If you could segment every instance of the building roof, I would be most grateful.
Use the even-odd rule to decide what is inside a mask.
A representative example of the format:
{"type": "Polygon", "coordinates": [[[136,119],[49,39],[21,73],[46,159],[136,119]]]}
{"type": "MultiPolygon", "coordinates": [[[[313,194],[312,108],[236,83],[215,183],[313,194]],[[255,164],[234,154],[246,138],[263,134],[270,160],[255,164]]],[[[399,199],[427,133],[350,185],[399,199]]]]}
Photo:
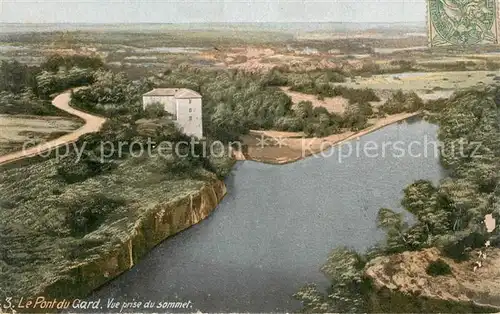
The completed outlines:
{"type": "Polygon", "coordinates": [[[201,98],[202,96],[198,93],[190,89],[182,88],[156,88],[144,94],[143,96],[174,96],[174,97],[179,99],[192,98],[201,98]]]}
{"type": "Polygon", "coordinates": [[[143,96],[173,96],[180,90],[177,88],[156,88],[144,94],[143,96]]]}
{"type": "Polygon", "coordinates": [[[181,99],[190,98],[201,98],[202,96],[198,93],[190,89],[186,89],[184,88],[179,90],[178,90],[175,95],[175,98],[181,99]]]}

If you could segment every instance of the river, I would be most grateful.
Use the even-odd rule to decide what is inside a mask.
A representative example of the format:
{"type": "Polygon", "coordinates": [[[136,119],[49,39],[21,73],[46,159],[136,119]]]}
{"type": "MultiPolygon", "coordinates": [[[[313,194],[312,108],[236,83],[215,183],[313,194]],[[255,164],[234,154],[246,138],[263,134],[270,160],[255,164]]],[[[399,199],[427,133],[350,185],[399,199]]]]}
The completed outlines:
{"type": "MultiPolygon", "coordinates": [[[[161,243],[132,269],[95,292],[90,298],[114,298],[121,301],[175,301],[191,301],[193,306],[189,311],[218,312],[250,312],[299,311],[301,305],[290,296],[307,282],[327,283],[318,269],[326,261],[329,251],[337,246],[350,246],[362,251],[383,239],[383,233],[375,227],[375,217],[380,206],[401,210],[402,189],[416,179],[429,179],[437,183],[444,173],[429,141],[436,140],[437,127],[417,118],[400,123],[391,125],[362,137],[359,141],[350,142],[353,152],[351,157],[346,157],[339,161],[340,148],[334,148],[329,157],[311,157],[295,163],[279,166],[269,165],[248,161],[237,163],[231,176],[226,179],[228,194],[211,216],[199,224],[161,243]],[[382,143],[402,141],[400,146],[408,149],[403,157],[388,145],[383,155],[382,143]],[[371,149],[366,153],[356,154],[355,143],[362,148],[379,146],[378,150],[371,149]]],[[[344,145],[341,152],[347,156],[348,146],[344,145]]]]}

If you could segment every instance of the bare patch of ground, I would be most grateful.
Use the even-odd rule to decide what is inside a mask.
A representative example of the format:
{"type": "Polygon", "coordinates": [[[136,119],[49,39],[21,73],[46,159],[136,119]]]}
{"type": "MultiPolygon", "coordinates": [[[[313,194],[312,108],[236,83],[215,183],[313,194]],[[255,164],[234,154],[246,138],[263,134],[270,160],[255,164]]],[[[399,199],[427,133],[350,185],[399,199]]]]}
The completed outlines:
{"type": "Polygon", "coordinates": [[[465,302],[473,302],[477,304],[491,306],[500,308],[500,250],[493,248],[486,250],[487,257],[482,263],[482,267],[473,272],[472,261],[459,263],[442,256],[437,248],[431,248],[416,252],[406,252],[389,256],[379,257],[369,262],[365,269],[366,275],[372,279],[374,284],[378,288],[385,288],[398,291],[407,294],[420,296],[443,300],[465,302]],[[426,269],[430,263],[439,259],[444,260],[452,269],[451,275],[433,277],[426,273],[426,269]]]}
{"type": "Polygon", "coordinates": [[[281,87],[281,91],[282,90],[291,98],[293,103],[296,104],[302,101],[310,101],[314,107],[322,107],[326,108],[329,112],[339,114],[343,114],[347,108],[349,101],[341,96],[324,98],[324,100],[319,100],[316,95],[305,94],[303,93],[291,91],[289,87],[281,87]]]}

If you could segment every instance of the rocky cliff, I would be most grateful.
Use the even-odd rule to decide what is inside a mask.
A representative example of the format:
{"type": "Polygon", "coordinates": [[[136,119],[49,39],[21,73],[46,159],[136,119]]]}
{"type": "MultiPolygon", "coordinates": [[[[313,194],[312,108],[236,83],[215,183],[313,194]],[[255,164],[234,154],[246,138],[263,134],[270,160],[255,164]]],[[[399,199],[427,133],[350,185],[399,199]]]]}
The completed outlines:
{"type": "Polygon", "coordinates": [[[65,279],[61,279],[54,282],[39,294],[51,298],[84,297],[92,291],[110,280],[131,268],[139,261],[142,256],[163,240],[199,222],[212,213],[226,193],[226,185],[221,181],[217,180],[204,186],[198,192],[184,198],[164,204],[158,205],[154,208],[145,212],[131,229],[127,231],[128,237],[114,247],[115,249],[88,262],[82,263],[65,274],[65,279]]]}
{"type": "Polygon", "coordinates": [[[459,263],[442,256],[437,248],[432,248],[416,252],[409,252],[376,258],[366,265],[365,274],[371,278],[376,289],[387,289],[391,291],[400,292],[408,295],[417,296],[440,300],[472,303],[500,309],[500,249],[488,249],[481,268],[473,271],[472,261],[459,263]],[[433,277],[426,273],[427,266],[438,259],[442,259],[449,264],[452,270],[451,275],[433,277]]]}

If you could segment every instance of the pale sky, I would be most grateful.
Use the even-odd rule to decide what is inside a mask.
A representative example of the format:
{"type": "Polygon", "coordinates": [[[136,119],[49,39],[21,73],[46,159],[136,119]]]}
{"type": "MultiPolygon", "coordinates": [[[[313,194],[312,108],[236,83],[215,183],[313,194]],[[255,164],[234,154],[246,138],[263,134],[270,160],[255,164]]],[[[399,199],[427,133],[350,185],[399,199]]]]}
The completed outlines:
{"type": "Polygon", "coordinates": [[[426,20],[426,9],[425,0],[66,0],[65,0],[0,0],[0,22],[7,23],[182,23],[189,22],[193,23],[206,22],[367,22],[382,23],[405,22],[421,22],[426,20]]]}

